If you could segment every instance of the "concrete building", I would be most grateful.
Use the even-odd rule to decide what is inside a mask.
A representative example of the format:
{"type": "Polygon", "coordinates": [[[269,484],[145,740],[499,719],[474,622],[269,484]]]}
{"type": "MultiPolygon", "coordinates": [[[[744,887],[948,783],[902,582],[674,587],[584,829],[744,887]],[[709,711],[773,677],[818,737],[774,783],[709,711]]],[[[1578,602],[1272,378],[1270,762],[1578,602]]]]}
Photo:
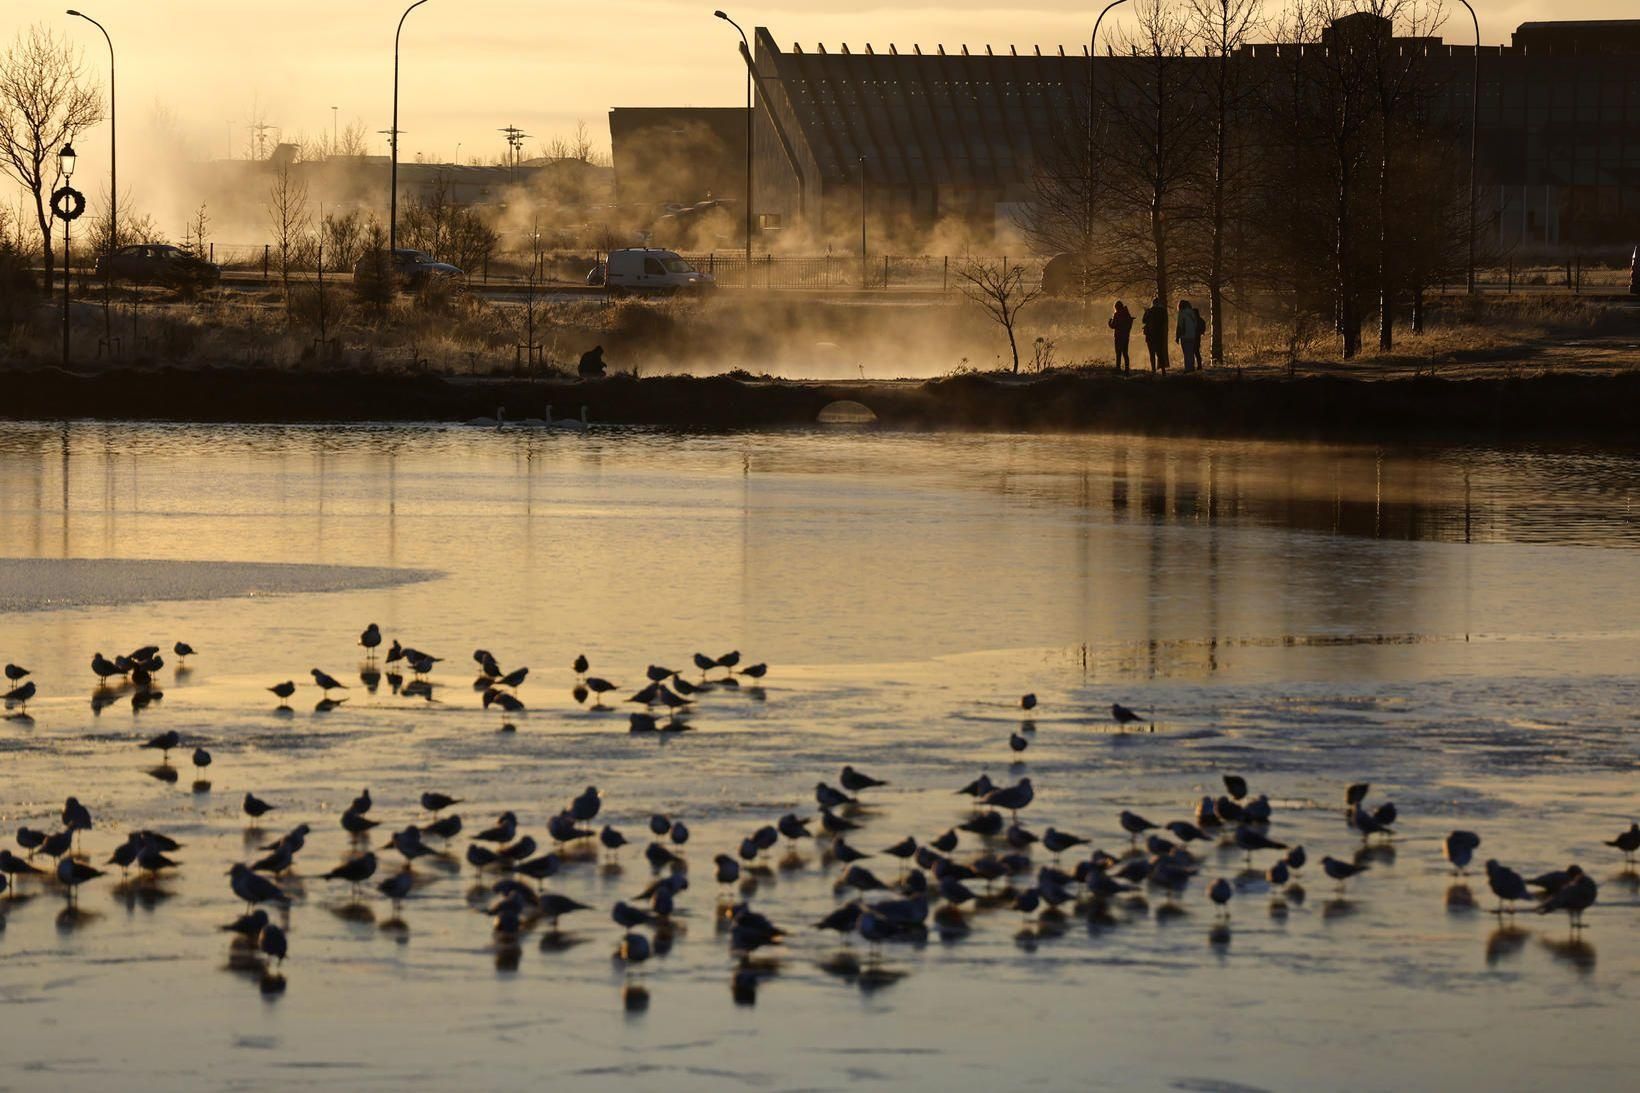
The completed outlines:
{"type": "MultiPolygon", "coordinates": [[[[1031,172],[1062,128],[1066,112],[1084,110],[1091,63],[1083,52],[951,47],[782,49],[762,27],[755,29],[754,218],[761,233],[799,235],[810,242],[852,245],[864,205],[873,218],[925,229],[953,219],[979,231],[1009,223],[1031,193],[1031,172]]],[[[1481,46],[1478,178],[1491,244],[1523,256],[1631,246],[1640,226],[1640,21],[1523,23],[1508,46],[1481,46]]],[[[1438,107],[1458,132],[1468,129],[1475,48],[1430,37],[1408,45],[1427,52],[1441,85],[1438,107]]],[[[738,194],[743,170],[733,136],[740,110],[711,112],[713,167],[694,166],[717,187],[738,194]]],[[[641,125],[636,111],[612,111],[611,132],[617,171],[641,158],[634,142],[653,140],[655,126],[706,112],[664,110],[641,125]]],[[[1254,61],[1288,47],[1260,44],[1245,51],[1254,61]]],[[[1092,61],[1093,69],[1124,62],[1104,55],[1092,61]]]]}

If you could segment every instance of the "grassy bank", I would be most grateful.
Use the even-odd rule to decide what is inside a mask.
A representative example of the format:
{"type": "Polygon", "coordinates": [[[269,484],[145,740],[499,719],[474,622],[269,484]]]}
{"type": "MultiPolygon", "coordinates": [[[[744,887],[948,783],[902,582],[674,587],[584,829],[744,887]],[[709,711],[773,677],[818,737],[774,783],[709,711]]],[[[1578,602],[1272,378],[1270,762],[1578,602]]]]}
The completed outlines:
{"type": "Polygon", "coordinates": [[[1035,377],[968,374],[927,381],[816,383],[729,377],[617,377],[601,381],[456,378],[426,375],[385,378],[369,372],[209,368],[205,369],[109,370],[90,375],[34,368],[9,375],[0,409],[12,419],[172,420],[210,422],[460,421],[493,415],[499,405],[514,419],[538,416],[549,402],[558,417],[573,416],[584,405],[594,423],[700,428],[775,428],[813,426],[822,408],[839,398],[862,402],[876,414],[881,427],[906,430],[1111,431],[1200,436],[1381,440],[1452,439],[1494,443],[1563,442],[1631,444],[1640,433],[1640,371],[1599,375],[1553,374],[1456,380],[1430,376],[1378,382],[1338,376],[1280,377],[1119,377],[1105,370],[1052,373],[1035,377]]]}

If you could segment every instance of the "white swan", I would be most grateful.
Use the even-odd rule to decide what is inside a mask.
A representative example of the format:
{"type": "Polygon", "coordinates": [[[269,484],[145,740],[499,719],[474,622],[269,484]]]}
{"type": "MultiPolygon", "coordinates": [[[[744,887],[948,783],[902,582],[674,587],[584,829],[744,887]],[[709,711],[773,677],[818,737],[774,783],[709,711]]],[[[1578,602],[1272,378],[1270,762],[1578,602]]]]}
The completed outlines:
{"type": "Polygon", "coordinates": [[[478,417],[467,420],[464,424],[470,426],[486,427],[491,426],[499,428],[506,423],[504,418],[505,406],[498,406],[493,418],[487,417],[478,417]]]}
{"type": "Polygon", "coordinates": [[[551,420],[551,406],[548,407],[548,418],[550,422],[550,428],[565,431],[585,431],[589,428],[588,413],[588,406],[582,405],[580,409],[580,419],[569,418],[556,420],[551,420]]]}

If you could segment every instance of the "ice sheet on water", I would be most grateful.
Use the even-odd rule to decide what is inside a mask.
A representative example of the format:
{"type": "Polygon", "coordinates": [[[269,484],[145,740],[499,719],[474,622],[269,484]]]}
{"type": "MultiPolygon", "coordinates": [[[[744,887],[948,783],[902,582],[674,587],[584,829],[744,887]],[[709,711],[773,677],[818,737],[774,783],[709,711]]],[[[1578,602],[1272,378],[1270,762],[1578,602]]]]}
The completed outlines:
{"type": "Polygon", "coordinates": [[[0,613],[99,606],[122,606],[148,601],[196,600],[380,588],[433,579],[441,574],[434,570],[381,567],[227,561],[84,558],[0,558],[0,613]]]}

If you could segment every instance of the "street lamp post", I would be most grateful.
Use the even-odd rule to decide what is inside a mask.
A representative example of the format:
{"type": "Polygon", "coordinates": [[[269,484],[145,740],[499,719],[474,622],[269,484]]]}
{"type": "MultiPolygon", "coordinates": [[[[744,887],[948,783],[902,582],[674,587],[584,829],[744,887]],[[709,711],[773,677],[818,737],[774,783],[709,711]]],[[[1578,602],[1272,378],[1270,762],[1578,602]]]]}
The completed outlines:
{"type": "Polygon", "coordinates": [[[1085,230],[1089,253],[1084,256],[1084,288],[1090,283],[1085,264],[1092,258],[1092,241],[1094,229],[1095,151],[1095,68],[1097,53],[1097,40],[1100,26],[1107,13],[1127,0],[1110,0],[1097,16],[1090,39],[1088,81],[1088,97],[1086,127],[1087,159],[1088,157],[1085,203],[1085,230]]]}
{"type": "Polygon", "coordinates": [[[745,287],[750,290],[752,278],[752,247],[753,225],[752,193],[753,179],[753,94],[750,44],[742,28],[722,10],[715,10],[714,16],[730,24],[739,33],[748,58],[746,81],[746,156],[745,179],[745,287]]]}
{"type": "Polygon", "coordinates": [[[420,6],[428,0],[415,0],[402,14],[395,33],[392,122],[390,138],[391,150],[390,185],[390,212],[389,249],[390,255],[397,250],[396,243],[397,176],[399,124],[398,111],[399,89],[399,44],[403,25],[411,11],[420,6]]]}
{"type": "MultiPolygon", "coordinates": [[[[68,9],[65,14],[88,21],[103,34],[108,47],[110,62],[109,102],[110,108],[110,164],[109,229],[105,252],[111,258],[118,248],[118,231],[117,140],[116,79],[115,56],[110,35],[100,22],[75,9],[68,9]]],[[[108,260],[105,264],[104,279],[104,343],[111,355],[113,350],[110,309],[113,262],[108,260]]]]}
{"type": "MultiPolygon", "coordinates": [[[[70,361],[70,288],[71,228],[72,221],[79,209],[71,207],[59,214],[64,223],[63,298],[63,367],[67,368],[70,361]]],[[[76,154],[71,144],[65,144],[58,155],[59,172],[63,180],[63,186],[58,192],[72,194],[71,182],[77,160],[76,154]]],[[[54,210],[58,205],[58,198],[54,193],[53,198],[54,210]]],[[[79,208],[83,208],[82,200],[79,208]]]]}
{"type": "Polygon", "coordinates": [[[1473,63],[1469,173],[1469,214],[1467,280],[1467,292],[1472,295],[1477,291],[1475,261],[1477,202],[1476,178],[1480,59],[1480,38],[1477,15],[1468,0],[1459,0],[1471,15],[1475,33],[1475,47],[1473,63]]]}

